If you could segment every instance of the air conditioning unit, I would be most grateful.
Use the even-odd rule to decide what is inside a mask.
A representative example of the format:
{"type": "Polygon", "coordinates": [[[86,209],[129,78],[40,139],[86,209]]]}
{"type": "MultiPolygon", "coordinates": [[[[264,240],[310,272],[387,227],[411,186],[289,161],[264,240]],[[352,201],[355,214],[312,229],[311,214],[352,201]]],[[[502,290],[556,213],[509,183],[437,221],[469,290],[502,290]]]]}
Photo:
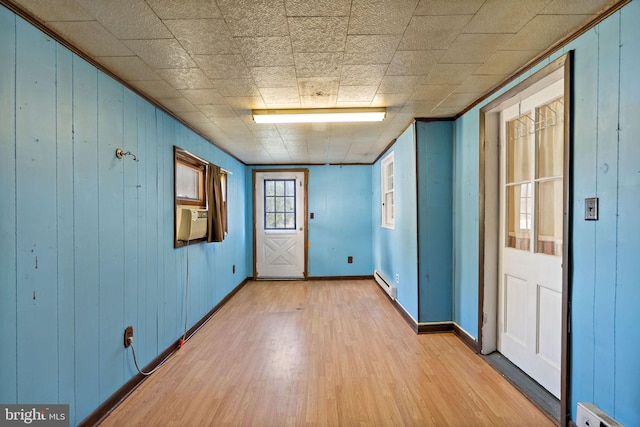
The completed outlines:
{"type": "Polygon", "coordinates": [[[183,208],[181,211],[181,216],[178,231],[178,240],[183,241],[187,241],[200,238],[205,237],[207,233],[207,225],[208,211],[205,209],[183,208]]]}

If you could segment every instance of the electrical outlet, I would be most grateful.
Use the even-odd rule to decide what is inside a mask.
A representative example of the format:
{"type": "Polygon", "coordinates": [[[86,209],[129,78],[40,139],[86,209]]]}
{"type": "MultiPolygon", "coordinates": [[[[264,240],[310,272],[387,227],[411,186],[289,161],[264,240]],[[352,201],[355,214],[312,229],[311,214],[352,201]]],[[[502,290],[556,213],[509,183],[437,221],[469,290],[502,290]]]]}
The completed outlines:
{"type": "Polygon", "coordinates": [[[124,347],[127,348],[130,346],[134,336],[134,331],[132,326],[129,326],[125,328],[124,333],[124,347]]]}
{"type": "Polygon", "coordinates": [[[399,274],[396,274],[395,279],[396,283],[399,283],[400,282],[400,278],[399,274]]]}

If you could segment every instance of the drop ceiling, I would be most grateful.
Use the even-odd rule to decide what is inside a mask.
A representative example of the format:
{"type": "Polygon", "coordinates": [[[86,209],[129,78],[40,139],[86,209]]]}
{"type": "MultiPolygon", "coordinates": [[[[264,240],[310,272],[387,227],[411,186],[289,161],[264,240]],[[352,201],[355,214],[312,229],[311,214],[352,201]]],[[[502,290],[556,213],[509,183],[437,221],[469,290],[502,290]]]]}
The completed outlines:
{"type": "Polygon", "coordinates": [[[602,0],[179,0],[0,0],[38,22],[95,63],[158,104],[219,147],[248,164],[371,163],[416,118],[449,118],[457,115],[553,46],[592,22],[620,1],[602,0]],[[347,124],[254,124],[251,109],[330,108],[335,107],[387,107],[387,118],[381,123],[347,124]]]}

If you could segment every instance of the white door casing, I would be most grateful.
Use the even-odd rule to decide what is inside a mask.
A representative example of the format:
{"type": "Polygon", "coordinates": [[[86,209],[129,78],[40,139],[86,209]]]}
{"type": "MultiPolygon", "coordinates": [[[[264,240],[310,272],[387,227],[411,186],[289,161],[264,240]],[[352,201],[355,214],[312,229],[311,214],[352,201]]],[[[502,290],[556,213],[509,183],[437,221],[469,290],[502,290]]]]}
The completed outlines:
{"type": "Polygon", "coordinates": [[[501,353],[558,398],[560,394],[561,374],[562,290],[562,214],[563,180],[562,171],[564,146],[563,109],[562,97],[565,81],[559,80],[516,104],[503,110],[500,116],[500,208],[498,322],[498,349],[501,353]]]}
{"type": "Polygon", "coordinates": [[[254,276],[258,279],[297,279],[306,277],[306,193],[306,172],[302,170],[293,170],[289,171],[254,171],[254,242],[255,264],[254,276]]]}

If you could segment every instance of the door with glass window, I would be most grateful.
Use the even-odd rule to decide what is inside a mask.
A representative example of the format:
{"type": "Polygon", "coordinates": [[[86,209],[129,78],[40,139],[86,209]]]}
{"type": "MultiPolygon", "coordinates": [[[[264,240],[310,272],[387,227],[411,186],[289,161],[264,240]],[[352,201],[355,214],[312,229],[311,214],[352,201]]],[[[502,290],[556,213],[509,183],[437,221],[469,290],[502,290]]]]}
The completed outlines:
{"type": "Polygon", "coordinates": [[[561,370],[563,208],[564,122],[563,81],[561,80],[501,112],[501,239],[498,349],[507,358],[558,398],[560,394],[561,370]]]}
{"type": "Polygon", "coordinates": [[[254,277],[260,279],[293,279],[306,277],[306,181],[307,171],[298,169],[286,171],[254,171],[254,246],[255,262],[254,277]]]}

